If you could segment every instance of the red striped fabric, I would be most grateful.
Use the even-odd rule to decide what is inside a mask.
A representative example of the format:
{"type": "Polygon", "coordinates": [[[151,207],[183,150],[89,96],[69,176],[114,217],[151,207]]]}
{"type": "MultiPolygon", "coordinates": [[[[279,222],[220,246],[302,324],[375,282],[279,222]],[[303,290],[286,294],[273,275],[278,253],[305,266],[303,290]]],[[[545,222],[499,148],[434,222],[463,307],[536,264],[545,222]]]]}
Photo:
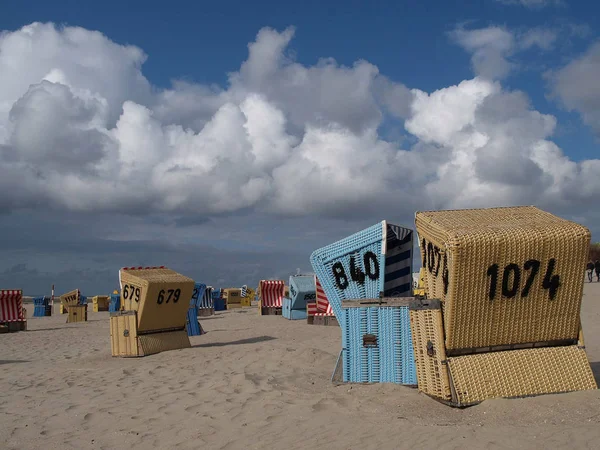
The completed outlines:
{"type": "Polygon", "coordinates": [[[320,313],[325,313],[325,315],[334,315],[332,308],[322,287],[317,277],[315,275],[316,297],[316,306],[320,313]]]}
{"type": "Polygon", "coordinates": [[[24,321],[24,318],[22,302],[22,290],[0,290],[0,322],[5,322],[24,321]]]}
{"type": "Polygon", "coordinates": [[[283,280],[261,280],[260,285],[261,299],[261,303],[262,307],[282,307],[282,300],[284,295],[285,289],[285,284],[283,280]]]}
{"type": "Polygon", "coordinates": [[[141,267],[123,267],[122,270],[138,270],[157,269],[163,269],[166,267],[164,266],[159,266],[147,267],[143,267],[139,266],[141,267]]]}
{"type": "Polygon", "coordinates": [[[314,316],[318,311],[316,304],[311,302],[312,303],[307,303],[307,315],[310,316],[314,316]]]}

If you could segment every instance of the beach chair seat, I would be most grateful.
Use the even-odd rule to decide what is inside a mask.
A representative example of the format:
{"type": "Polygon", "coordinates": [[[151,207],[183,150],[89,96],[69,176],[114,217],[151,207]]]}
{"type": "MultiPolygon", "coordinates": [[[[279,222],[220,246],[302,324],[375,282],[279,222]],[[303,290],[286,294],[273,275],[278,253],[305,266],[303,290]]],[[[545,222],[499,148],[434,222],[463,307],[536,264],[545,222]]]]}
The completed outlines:
{"type": "Polygon", "coordinates": [[[82,296],[79,289],[75,289],[60,296],[60,306],[61,304],[60,313],[63,314],[67,314],[67,319],[66,323],[83,322],[87,321],[87,303],[84,296],[82,296]]]}
{"type": "Polygon", "coordinates": [[[93,311],[94,312],[109,311],[110,301],[110,296],[104,296],[98,295],[100,296],[96,296],[92,297],[93,311]]]}

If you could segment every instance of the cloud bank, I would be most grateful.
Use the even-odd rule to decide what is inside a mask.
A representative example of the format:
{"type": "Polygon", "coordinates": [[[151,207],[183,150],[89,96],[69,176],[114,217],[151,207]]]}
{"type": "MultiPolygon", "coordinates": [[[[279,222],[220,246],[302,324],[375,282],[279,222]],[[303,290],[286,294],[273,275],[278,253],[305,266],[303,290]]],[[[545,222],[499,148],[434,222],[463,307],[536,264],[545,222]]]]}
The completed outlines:
{"type": "MultiPolygon", "coordinates": [[[[220,216],[248,211],[283,216],[351,217],[390,211],[408,214],[416,209],[528,204],[575,211],[584,202],[594,201],[600,193],[600,159],[573,163],[552,140],[557,120],[532,108],[524,92],[505,90],[498,80],[511,69],[504,56],[517,48],[512,34],[500,28],[454,32],[458,43],[472,53],[476,77],[429,93],[406,86],[381,74],[376,66],[362,60],[347,68],[328,57],[309,67],[297,63],[286,53],[296,30],[262,28],[248,47],[248,56],[222,89],[176,81],[168,90],[152,86],[141,70],[147,55],[137,47],[120,45],[98,32],[75,27],[58,28],[52,24],[35,23],[0,36],[0,207],[6,210],[33,207],[64,211],[115,212],[134,215],[165,212],[190,217],[220,216]],[[379,133],[385,118],[403,128],[408,138],[401,142],[386,141],[379,133]]],[[[576,60],[556,76],[556,89],[569,107],[580,107],[587,122],[596,126],[595,111],[576,90],[564,88],[570,79],[584,76],[576,60]]],[[[518,44],[527,47],[552,45],[553,35],[539,32],[518,44]]],[[[584,58],[597,58],[594,48],[584,58]]]]}

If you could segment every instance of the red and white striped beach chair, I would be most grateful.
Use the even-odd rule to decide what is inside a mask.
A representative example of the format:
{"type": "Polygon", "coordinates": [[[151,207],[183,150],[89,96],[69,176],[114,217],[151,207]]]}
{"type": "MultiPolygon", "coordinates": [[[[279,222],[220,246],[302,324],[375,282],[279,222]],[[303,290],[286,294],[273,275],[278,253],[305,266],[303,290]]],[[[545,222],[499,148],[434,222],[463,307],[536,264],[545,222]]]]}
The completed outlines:
{"type": "Polygon", "coordinates": [[[308,322],[317,325],[338,325],[333,309],[317,277],[315,275],[316,297],[316,307],[317,311],[314,315],[313,320],[308,322]]]}
{"type": "Polygon", "coordinates": [[[0,290],[0,324],[6,325],[8,327],[8,331],[17,331],[26,329],[26,320],[22,300],[22,290],[0,290]]]}
{"type": "Polygon", "coordinates": [[[260,294],[259,315],[281,315],[282,309],[282,305],[285,289],[285,282],[282,280],[260,280],[260,294]]]}

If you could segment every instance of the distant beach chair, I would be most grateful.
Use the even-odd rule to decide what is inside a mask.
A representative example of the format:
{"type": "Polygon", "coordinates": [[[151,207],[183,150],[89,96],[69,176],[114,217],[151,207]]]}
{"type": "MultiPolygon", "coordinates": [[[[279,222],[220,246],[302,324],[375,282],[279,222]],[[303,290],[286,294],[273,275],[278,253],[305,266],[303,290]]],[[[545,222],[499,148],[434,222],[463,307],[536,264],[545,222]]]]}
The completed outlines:
{"type": "Polygon", "coordinates": [[[413,296],[418,296],[425,297],[427,292],[425,282],[425,268],[422,267],[419,272],[418,275],[418,279],[417,284],[413,291],[413,296]]]}
{"type": "Polygon", "coordinates": [[[282,313],[283,300],[285,293],[285,282],[282,280],[261,280],[259,286],[260,292],[259,305],[258,310],[260,315],[281,315],[282,313]]]}
{"type": "Polygon", "coordinates": [[[212,294],[213,306],[215,311],[222,311],[226,310],[226,305],[225,300],[222,295],[222,289],[218,288],[214,288],[212,294]]]}
{"type": "Polygon", "coordinates": [[[289,283],[289,297],[283,298],[282,305],[282,316],[289,320],[307,320],[307,303],[310,302],[315,301],[315,283],[314,276],[307,276],[297,275],[295,276],[290,276],[289,283]]]}
{"type": "Polygon", "coordinates": [[[196,336],[204,334],[204,332],[198,320],[199,312],[207,286],[202,283],[195,283],[187,314],[186,327],[188,336],[196,336]]]}
{"type": "Polygon", "coordinates": [[[332,308],[317,276],[315,274],[314,279],[316,290],[316,312],[314,313],[314,317],[311,323],[315,325],[338,326],[339,324],[332,308]]]}
{"type": "Polygon", "coordinates": [[[246,289],[242,288],[242,291],[241,296],[242,294],[241,303],[242,307],[250,307],[255,296],[255,290],[246,286],[246,289]]]}
{"type": "Polygon", "coordinates": [[[212,295],[214,290],[212,286],[206,286],[201,298],[199,309],[199,316],[209,316],[214,315],[215,311],[213,297],[212,295]]]}
{"type": "Polygon", "coordinates": [[[114,293],[110,295],[109,312],[118,312],[120,309],[120,294],[118,293],[114,293]]]}
{"type": "Polygon", "coordinates": [[[27,327],[26,313],[22,301],[22,290],[0,290],[0,333],[5,332],[25,331],[27,327]]]}
{"type": "Polygon", "coordinates": [[[99,295],[97,296],[92,297],[93,311],[94,312],[109,311],[110,296],[105,296],[99,295]]]}
{"type": "Polygon", "coordinates": [[[61,305],[61,314],[67,314],[67,323],[82,322],[87,321],[87,298],[81,295],[80,289],[75,289],[64,294],[60,297],[61,305]]]}
{"type": "Polygon", "coordinates": [[[52,312],[52,306],[50,303],[52,297],[44,296],[43,296],[33,298],[34,308],[34,312],[33,317],[42,317],[51,316],[52,312]]]}
{"type": "Polygon", "coordinates": [[[227,288],[222,290],[222,295],[225,301],[226,306],[227,310],[242,308],[242,294],[241,296],[242,288],[227,288]]]}

